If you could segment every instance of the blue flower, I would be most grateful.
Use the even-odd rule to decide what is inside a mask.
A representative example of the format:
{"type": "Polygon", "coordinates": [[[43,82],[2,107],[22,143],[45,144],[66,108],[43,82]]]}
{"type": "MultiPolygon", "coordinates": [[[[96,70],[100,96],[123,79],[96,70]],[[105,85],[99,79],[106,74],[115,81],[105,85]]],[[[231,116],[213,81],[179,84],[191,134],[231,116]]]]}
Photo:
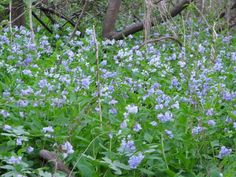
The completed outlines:
{"type": "Polygon", "coordinates": [[[135,156],[136,155],[131,156],[128,161],[129,165],[131,169],[136,169],[139,164],[140,164],[144,157],[141,152],[140,154],[139,152],[139,154],[135,156]]]}
{"type": "Polygon", "coordinates": [[[222,159],[223,157],[228,156],[231,154],[232,150],[233,149],[227,148],[224,146],[222,146],[219,153],[218,157],[222,159]]]}
{"type": "Polygon", "coordinates": [[[134,144],[134,142],[135,141],[131,140],[126,141],[126,139],[122,139],[121,146],[118,150],[119,152],[126,153],[131,153],[135,152],[136,148],[134,144]]]}

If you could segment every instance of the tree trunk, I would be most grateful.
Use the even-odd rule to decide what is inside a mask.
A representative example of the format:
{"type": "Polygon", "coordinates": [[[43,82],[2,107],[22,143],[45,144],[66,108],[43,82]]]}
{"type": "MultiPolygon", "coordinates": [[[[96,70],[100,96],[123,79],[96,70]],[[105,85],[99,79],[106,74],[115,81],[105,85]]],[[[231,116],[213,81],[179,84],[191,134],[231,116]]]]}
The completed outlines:
{"type": "Polygon", "coordinates": [[[115,25],[119,11],[121,3],[121,0],[109,0],[108,8],[106,14],[103,27],[103,37],[105,38],[109,38],[111,37],[113,32],[115,32],[115,25]]]}
{"type": "Polygon", "coordinates": [[[24,7],[24,1],[22,0],[12,0],[12,10],[11,8],[12,14],[12,22],[11,22],[13,26],[25,26],[25,22],[24,7]]]}

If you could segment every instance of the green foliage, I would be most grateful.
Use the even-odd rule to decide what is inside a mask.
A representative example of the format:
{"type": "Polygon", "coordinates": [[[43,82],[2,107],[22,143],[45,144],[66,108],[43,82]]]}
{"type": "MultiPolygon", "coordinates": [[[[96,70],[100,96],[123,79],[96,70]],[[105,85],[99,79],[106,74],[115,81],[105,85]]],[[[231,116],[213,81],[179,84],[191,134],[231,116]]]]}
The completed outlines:
{"type": "MultiPolygon", "coordinates": [[[[181,36],[179,40],[183,43],[184,48],[168,41],[161,43],[148,45],[140,49],[136,49],[142,42],[139,35],[131,36],[123,41],[103,41],[99,39],[99,66],[96,62],[93,30],[87,29],[84,38],[75,37],[74,41],[69,41],[67,31],[60,37],[61,31],[55,30],[56,35],[46,36],[46,32],[42,30],[37,31],[35,39],[36,44],[30,43],[30,32],[24,28],[14,29],[12,35],[8,29],[4,29],[0,35],[0,52],[1,56],[0,67],[0,169],[0,176],[52,176],[66,176],[67,174],[57,171],[48,163],[42,164],[39,158],[39,150],[44,149],[56,152],[58,156],[73,172],[74,176],[90,177],[107,176],[112,177],[118,176],[133,177],[146,176],[181,177],[202,177],[209,176],[216,177],[220,176],[233,177],[236,171],[235,154],[236,143],[235,106],[236,102],[235,73],[236,67],[235,38],[222,35],[214,36],[211,28],[193,19],[188,21],[181,17],[176,25],[171,28],[166,23],[156,29],[161,35],[172,34],[173,30],[181,36]],[[102,123],[100,120],[98,102],[101,102],[102,123]],[[97,73],[99,77],[100,91],[97,83],[97,73]]],[[[73,29],[68,29],[69,34],[73,29]]]]}

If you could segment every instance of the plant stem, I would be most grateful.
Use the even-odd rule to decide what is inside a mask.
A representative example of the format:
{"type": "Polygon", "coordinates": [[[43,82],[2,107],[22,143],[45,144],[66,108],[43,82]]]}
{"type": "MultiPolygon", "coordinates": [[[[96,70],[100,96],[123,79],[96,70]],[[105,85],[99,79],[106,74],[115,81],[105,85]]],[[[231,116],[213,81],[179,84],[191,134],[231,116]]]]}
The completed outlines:
{"type": "Polygon", "coordinates": [[[169,169],[168,164],[166,158],[164,147],[163,134],[161,134],[161,143],[162,149],[162,153],[165,163],[167,169],[169,169]]]}

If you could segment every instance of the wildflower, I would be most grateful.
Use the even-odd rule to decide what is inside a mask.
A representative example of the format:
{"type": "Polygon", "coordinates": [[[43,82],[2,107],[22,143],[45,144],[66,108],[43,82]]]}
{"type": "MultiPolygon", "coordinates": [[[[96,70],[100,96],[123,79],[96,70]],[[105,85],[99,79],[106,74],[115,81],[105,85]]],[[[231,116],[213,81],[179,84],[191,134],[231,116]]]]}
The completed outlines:
{"type": "Polygon", "coordinates": [[[17,106],[20,107],[25,107],[29,105],[29,101],[27,100],[18,100],[16,103],[17,106]]]}
{"type": "Polygon", "coordinates": [[[47,133],[47,132],[51,133],[54,132],[54,128],[53,130],[52,126],[48,126],[50,127],[45,127],[42,129],[43,133],[47,133]]]}
{"type": "Polygon", "coordinates": [[[192,130],[192,134],[194,135],[198,134],[204,130],[203,127],[197,126],[198,127],[194,127],[192,130]]]}
{"type": "Polygon", "coordinates": [[[200,53],[204,53],[205,49],[206,48],[201,45],[201,44],[198,46],[198,50],[200,53]]]}
{"type": "Polygon", "coordinates": [[[119,152],[126,153],[133,153],[136,149],[135,144],[134,146],[134,142],[135,141],[131,140],[126,141],[126,139],[122,139],[121,145],[119,149],[118,150],[119,152]]]}
{"type": "Polygon", "coordinates": [[[139,164],[140,164],[144,157],[142,154],[142,153],[137,154],[139,155],[134,155],[129,158],[128,162],[131,169],[136,169],[139,164]]]}
{"type": "Polygon", "coordinates": [[[62,150],[66,151],[67,154],[71,154],[74,153],[73,147],[68,141],[66,142],[62,145],[62,150]]]}
{"type": "Polygon", "coordinates": [[[152,121],[150,124],[155,127],[156,125],[157,127],[157,122],[156,121],[152,121]]]}
{"type": "Polygon", "coordinates": [[[140,124],[138,123],[136,123],[133,128],[133,129],[135,132],[139,132],[142,128],[140,124]]]}
{"type": "Polygon", "coordinates": [[[173,119],[172,113],[169,111],[168,110],[165,114],[161,114],[163,113],[157,115],[157,118],[162,122],[166,122],[174,120],[173,119]]]}
{"type": "Polygon", "coordinates": [[[30,146],[27,148],[27,153],[32,153],[34,150],[34,148],[30,146]]]}
{"type": "Polygon", "coordinates": [[[217,125],[215,124],[217,123],[213,120],[208,120],[207,124],[208,122],[208,125],[213,126],[217,125]]]}
{"type": "Polygon", "coordinates": [[[233,123],[233,128],[236,129],[236,122],[233,123]]]}
{"type": "Polygon", "coordinates": [[[232,150],[233,149],[227,148],[224,146],[222,146],[219,153],[218,157],[222,159],[223,157],[228,156],[231,154],[232,150]]]}
{"type": "Polygon", "coordinates": [[[8,131],[12,129],[12,127],[8,125],[4,125],[3,128],[4,131],[8,131]]]}
{"type": "Polygon", "coordinates": [[[112,99],[109,103],[109,105],[114,105],[118,103],[118,101],[113,99],[113,101],[112,99]]]}
{"type": "Polygon", "coordinates": [[[88,89],[91,82],[90,79],[90,77],[86,77],[88,78],[83,78],[81,81],[82,87],[86,89],[88,89]]]}
{"type": "Polygon", "coordinates": [[[127,127],[127,121],[125,119],[120,125],[121,130],[122,129],[127,127]]]}
{"type": "Polygon", "coordinates": [[[8,112],[5,110],[1,110],[0,113],[4,118],[6,118],[10,116],[9,112],[8,112]]]}
{"type": "Polygon", "coordinates": [[[10,164],[19,164],[21,162],[22,158],[23,157],[16,157],[12,156],[7,162],[10,164]]]}
{"type": "Polygon", "coordinates": [[[22,143],[23,139],[20,137],[19,136],[16,140],[16,145],[22,145],[22,143]]]}
{"type": "Polygon", "coordinates": [[[172,132],[173,131],[167,130],[165,130],[166,135],[170,138],[172,139],[174,136],[172,132]]]}
{"type": "Polygon", "coordinates": [[[214,113],[213,108],[212,108],[208,110],[207,109],[206,114],[208,116],[212,116],[214,113]]]}
{"type": "Polygon", "coordinates": [[[38,84],[40,88],[43,88],[47,86],[48,84],[47,80],[45,79],[41,79],[43,80],[40,80],[38,84]]]}
{"type": "Polygon", "coordinates": [[[32,76],[32,71],[30,70],[26,69],[21,72],[25,75],[32,76]]]}
{"type": "Polygon", "coordinates": [[[138,111],[138,107],[134,105],[127,105],[126,108],[127,112],[131,114],[136,114],[138,111]]]}
{"type": "Polygon", "coordinates": [[[114,115],[118,114],[117,113],[117,112],[116,108],[112,108],[109,110],[109,114],[110,113],[114,115]]]}
{"type": "Polygon", "coordinates": [[[174,87],[178,87],[179,83],[177,78],[175,77],[174,77],[171,82],[171,86],[174,87]]]}

